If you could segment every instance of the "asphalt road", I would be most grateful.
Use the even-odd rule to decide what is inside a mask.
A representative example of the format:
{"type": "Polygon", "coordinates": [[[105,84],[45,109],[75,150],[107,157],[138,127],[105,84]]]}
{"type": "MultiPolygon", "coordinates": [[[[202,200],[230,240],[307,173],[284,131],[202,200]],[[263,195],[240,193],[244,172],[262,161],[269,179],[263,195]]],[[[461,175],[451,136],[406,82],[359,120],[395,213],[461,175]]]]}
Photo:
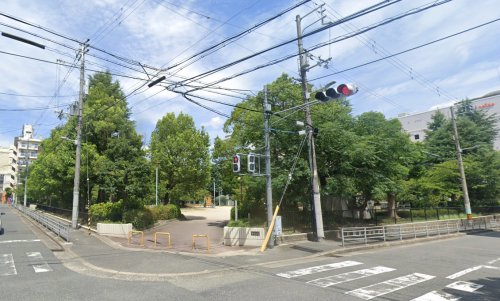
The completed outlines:
{"type": "MultiPolygon", "coordinates": [[[[89,273],[83,265],[79,270],[67,268],[77,264],[76,260],[55,256],[50,249],[50,239],[13,211],[0,206],[0,211],[7,212],[2,217],[6,233],[0,237],[0,300],[288,300],[459,300],[500,300],[500,232],[490,232],[407,246],[374,250],[337,257],[306,257],[253,264],[221,272],[205,273],[194,273],[188,276],[174,276],[158,281],[120,280],[98,272],[89,273]]],[[[219,260],[199,260],[209,269],[220,264],[219,260]]],[[[230,265],[239,266],[233,258],[230,265]]],[[[145,252],[143,260],[148,261],[148,256],[145,252]]],[[[195,265],[197,260],[193,259],[191,263],[195,265]]]]}

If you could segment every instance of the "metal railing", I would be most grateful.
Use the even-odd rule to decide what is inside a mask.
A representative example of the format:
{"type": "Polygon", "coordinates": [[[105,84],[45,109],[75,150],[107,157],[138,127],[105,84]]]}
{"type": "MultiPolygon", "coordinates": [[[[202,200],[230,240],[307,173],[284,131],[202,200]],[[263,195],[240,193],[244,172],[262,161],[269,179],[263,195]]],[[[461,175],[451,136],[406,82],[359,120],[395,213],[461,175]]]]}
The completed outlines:
{"type": "Polygon", "coordinates": [[[471,220],[462,219],[404,224],[383,226],[367,227],[349,227],[341,228],[342,247],[348,244],[366,244],[376,242],[380,242],[409,239],[414,239],[420,237],[438,236],[472,230],[492,230],[500,228],[500,215],[492,215],[490,216],[479,217],[471,220]]]}
{"type": "Polygon", "coordinates": [[[13,206],[23,213],[39,223],[56,234],[64,239],[69,242],[70,238],[71,224],[66,222],[63,222],[54,218],[52,218],[40,211],[34,210],[20,205],[13,206]]]}

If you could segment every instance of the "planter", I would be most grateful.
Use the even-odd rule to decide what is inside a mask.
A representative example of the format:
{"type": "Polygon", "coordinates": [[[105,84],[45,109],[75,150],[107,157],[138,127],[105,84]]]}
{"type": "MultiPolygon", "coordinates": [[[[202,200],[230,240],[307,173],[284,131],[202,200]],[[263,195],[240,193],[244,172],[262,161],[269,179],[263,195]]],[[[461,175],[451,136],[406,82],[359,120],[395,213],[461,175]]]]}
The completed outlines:
{"type": "Polygon", "coordinates": [[[101,223],[97,223],[97,230],[98,234],[108,236],[127,238],[130,231],[132,231],[132,225],[131,223],[125,224],[115,224],[101,223]]]}
{"type": "Polygon", "coordinates": [[[261,246],[265,238],[266,233],[265,232],[265,228],[258,228],[236,227],[224,227],[224,245],[229,246],[261,246]]]}

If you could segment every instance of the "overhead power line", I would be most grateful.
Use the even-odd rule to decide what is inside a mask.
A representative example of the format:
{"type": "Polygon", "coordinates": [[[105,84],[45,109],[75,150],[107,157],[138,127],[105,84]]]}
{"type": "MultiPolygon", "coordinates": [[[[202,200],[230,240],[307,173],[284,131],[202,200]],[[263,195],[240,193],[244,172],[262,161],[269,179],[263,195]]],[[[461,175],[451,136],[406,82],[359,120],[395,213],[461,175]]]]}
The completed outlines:
{"type": "Polygon", "coordinates": [[[496,19],[492,20],[470,28],[461,31],[423,44],[392,54],[384,57],[351,67],[326,75],[322,76],[309,80],[310,81],[315,81],[321,79],[341,73],[349,71],[369,65],[390,58],[406,53],[416,50],[447,39],[460,35],[465,33],[485,26],[496,22],[500,21],[500,17],[496,19]]]}
{"type": "MultiPolygon", "coordinates": [[[[361,10],[342,19],[323,26],[318,29],[312,31],[303,35],[302,34],[302,38],[308,37],[325,30],[335,26],[354,19],[365,15],[394,4],[403,0],[397,0],[391,1],[387,0],[361,10]]],[[[270,51],[286,45],[297,41],[299,38],[293,38],[286,41],[260,51],[214,69],[205,72],[180,82],[179,85],[181,85],[210,75],[228,68],[270,51]]],[[[296,57],[298,54],[295,54],[296,57]]],[[[280,60],[280,62],[284,60],[280,60]]]]}
{"type": "MultiPolygon", "coordinates": [[[[415,10],[409,11],[401,15],[391,18],[385,20],[370,26],[365,27],[358,31],[353,33],[338,37],[331,41],[320,43],[308,49],[307,51],[311,51],[342,41],[346,40],[379,27],[409,16],[448,2],[453,0],[443,0],[415,10]]],[[[187,92],[191,92],[209,87],[212,85],[218,84],[223,82],[255,71],[287,60],[302,54],[298,53],[294,53],[272,61],[246,70],[221,79],[214,81],[211,83],[197,89],[190,90],[187,92]]],[[[196,78],[197,79],[204,77],[244,61],[253,56],[247,56],[247,57],[223,66],[212,70],[191,78],[192,79],[196,78]]],[[[334,23],[339,24],[347,21],[346,19],[352,20],[351,15],[334,23]]],[[[328,29],[328,27],[322,27],[313,32],[317,32],[328,29]]],[[[189,81],[187,80],[179,83],[178,85],[184,82],[189,81]]],[[[261,52],[267,51],[266,49],[261,52]]]]}

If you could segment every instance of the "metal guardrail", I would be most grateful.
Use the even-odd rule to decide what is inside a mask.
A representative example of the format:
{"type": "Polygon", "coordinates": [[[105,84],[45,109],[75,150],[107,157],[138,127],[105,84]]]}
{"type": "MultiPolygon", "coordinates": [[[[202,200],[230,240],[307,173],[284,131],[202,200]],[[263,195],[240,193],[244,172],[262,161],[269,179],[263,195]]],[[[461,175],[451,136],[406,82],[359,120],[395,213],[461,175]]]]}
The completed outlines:
{"type": "Polygon", "coordinates": [[[71,224],[57,220],[48,216],[42,212],[27,208],[21,205],[13,206],[20,211],[26,215],[30,217],[45,227],[64,239],[69,242],[70,238],[71,224]]]}
{"type": "Polygon", "coordinates": [[[377,242],[408,239],[421,237],[438,236],[472,230],[491,230],[500,228],[500,215],[487,216],[475,218],[471,220],[461,219],[441,221],[425,222],[406,224],[369,227],[355,227],[341,228],[342,247],[348,244],[365,244],[377,242]]]}

